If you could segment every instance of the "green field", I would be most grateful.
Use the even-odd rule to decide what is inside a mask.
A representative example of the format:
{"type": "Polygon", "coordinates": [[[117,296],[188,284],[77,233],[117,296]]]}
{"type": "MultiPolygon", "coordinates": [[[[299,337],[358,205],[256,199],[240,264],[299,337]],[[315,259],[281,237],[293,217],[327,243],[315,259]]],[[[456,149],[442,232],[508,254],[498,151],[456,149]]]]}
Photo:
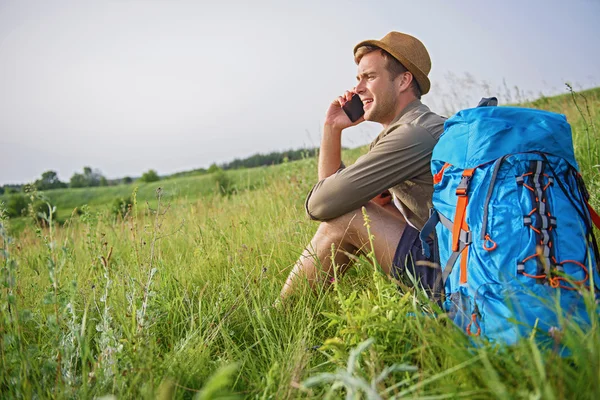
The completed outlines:
{"type": "MultiPolygon", "coordinates": [[[[600,398],[600,332],[597,303],[587,294],[593,325],[588,331],[573,325],[561,335],[571,354],[565,358],[537,346],[533,336],[510,348],[486,343],[475,346],[416,290],[398,287],[377,273],[366,256],[343,279],[323,293],[314,294],[307,288],[285,307],[272,308],[290,268],[318,226],[304,215],[303,200],[316,180],[316,158],[262,168],[228,171],[223,176],[204,175],[170,179],[150,184],[48,191],[44,195],[58,208],[57,219],[41,228],[32,218],[3,219],[0,259],[2,286],[0,290],[0,398],[91,398],[113,395],[117,398],[245,398],[268,399],[301,398],[412,398],[435,399],[472,398],[526,399],[600,398]],[[132,196],[138,200],[124,219],[110,213],[113,198],[132,196]],[[228,194],[220,195],[219,184],[227,181],[228,194]]],[[[570,94],[538,100],[528,105],[566,114],[573,127],[576,153],[595,207],[600,209],[600,88],[578,94],[576,107],[570,94]]],[[[343,160],[351,164],[365,149],[345,151],[343,160]]]]}

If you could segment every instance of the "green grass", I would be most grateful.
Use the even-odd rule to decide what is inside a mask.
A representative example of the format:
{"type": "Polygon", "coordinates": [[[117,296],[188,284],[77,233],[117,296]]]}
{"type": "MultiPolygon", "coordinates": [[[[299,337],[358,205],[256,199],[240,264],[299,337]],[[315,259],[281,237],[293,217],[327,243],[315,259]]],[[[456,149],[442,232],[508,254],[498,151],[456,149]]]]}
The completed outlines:
{"type": "MultiPolygon", "coordinates": [[[[25,227],[13,241],[2,236],[0,313],[0,398],[92,398],[112,393],[119,398],[214,398],[233,395],[255,399],[340,397],[362,391],[364,398],[416,397],[433,399],[454,398],[600,398],[600,332],[597,317],[588,331],[573,325],[563,333],[563,341],[572,354],[563,358],[527,339],[510,348],[485,343],[476,348],[441,314],[434,318],[432,306],[412,289],[397,290],[395,285],[376,273],[366,258],[361,258],[354,269],[329,291],[314,295],[305,288],[285,309],[271,309],[291,266],[317,227],[304,216],[304,197],[316,179],[315,158],[272,167],[226,172],[236,191],[228,196],[219,196],[213,176],[180,178],[139,186],[134,212],[126,219],[116,219],[108,212],[114,196],[130,196],[135,186],[52,191],[46,194],[58,208],[63,224],[42,229],[23,219],[16,220],[25,227]],[[80,217],[71,211],[88,203],[80,217]],[[162,187],[163,199],[156,201],[156,188],[162,187]],[[346,387],[330,392],[332,386],[346,387]]],[[[593,156],[599,154],[598,134],[585,129],[584,121],[568,96],[539,100],[531,105],[566,113],[574,128],[576,152],[597,208],[600,191],[600,177],[593,156]]],[[[600,89],[586,92],[593,122],[600,127],[600,89]]],[[[345,152],[345,161],[353,162],[365,148],[345,152]]],[[[594,299],[588,296],[590,314],[597,315],[594,299]]]]}

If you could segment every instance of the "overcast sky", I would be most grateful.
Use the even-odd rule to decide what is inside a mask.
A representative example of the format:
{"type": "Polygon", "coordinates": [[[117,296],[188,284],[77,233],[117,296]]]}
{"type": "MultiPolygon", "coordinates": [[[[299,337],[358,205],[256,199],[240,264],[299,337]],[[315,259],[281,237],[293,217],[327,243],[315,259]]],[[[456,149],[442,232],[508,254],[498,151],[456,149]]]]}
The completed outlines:
{"type": "MultiPolygon", "coordinates": [[[[567,80],[577,88],[600,86],[600,0],[543,1],[511,0],[492,2],[475,0],[381,1],[215,1],[54,1],[0,0],[0,184],[30,182],[52,168],[64,182],[87,165],[102,171],[109,178],[138,176],[152,167],[162,174],[208,166],[261,152],[318,146],[324,114],[330,101],[355,83],[356,68],[351,51],[363,39],[379,39],[392,29],[417,36],[429,50],[432,60],[432,90],[422,101],[441,114],[449,108],[470,104],[482,96],[509,93],[517,99],[516,85],[522,96],[562,93],[567,80]]],[[[380,129],[376,124],[365,123],[345,133],[344,145],[354,147],[371,141],[380,129]]]]}

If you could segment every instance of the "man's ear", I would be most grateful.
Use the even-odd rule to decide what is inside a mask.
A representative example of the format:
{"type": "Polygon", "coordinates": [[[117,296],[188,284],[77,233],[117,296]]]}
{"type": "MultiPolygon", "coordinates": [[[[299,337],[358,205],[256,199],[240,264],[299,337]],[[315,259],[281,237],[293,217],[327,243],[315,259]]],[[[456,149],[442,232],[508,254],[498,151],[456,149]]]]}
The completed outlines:
{"type": "Polygon", "coordinates": [[[404,92],[408,89],[409,89],[411,85],[414,78],[412,74],[412,73],[407,71],[407,72],[402,73],[401,76],[397,76],[397,88],[400,93],[404,92]]]}

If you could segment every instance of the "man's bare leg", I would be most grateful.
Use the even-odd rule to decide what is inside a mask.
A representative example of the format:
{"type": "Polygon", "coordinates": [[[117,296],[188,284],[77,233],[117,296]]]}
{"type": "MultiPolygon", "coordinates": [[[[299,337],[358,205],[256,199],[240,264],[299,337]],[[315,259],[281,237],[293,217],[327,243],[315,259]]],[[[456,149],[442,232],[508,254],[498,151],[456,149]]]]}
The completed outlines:
{"type": "MultiPolygon", "coordinates": [[[[364,224],[362,210],[357,210],[328,221],[321,223],[315,235],[296,263],[283,288],[280,297],[284,299],[296,290],[297,286],[303,279],[307,280],[313,289],[324,283],[333,276],[331,257],[331,246],[334,245],[335,251],[334,256],[335,264],[341,267],[341,274],[351,262],[346,253],[355,254],[371,251],[367,230],[364,224]]],[[[370,230],[374,238],[373,242],[375,258],[385,273],[390,274],[395,251],[406,224],[400,213],[370,202],[365,207],[370,220],[370,230]]]]}

